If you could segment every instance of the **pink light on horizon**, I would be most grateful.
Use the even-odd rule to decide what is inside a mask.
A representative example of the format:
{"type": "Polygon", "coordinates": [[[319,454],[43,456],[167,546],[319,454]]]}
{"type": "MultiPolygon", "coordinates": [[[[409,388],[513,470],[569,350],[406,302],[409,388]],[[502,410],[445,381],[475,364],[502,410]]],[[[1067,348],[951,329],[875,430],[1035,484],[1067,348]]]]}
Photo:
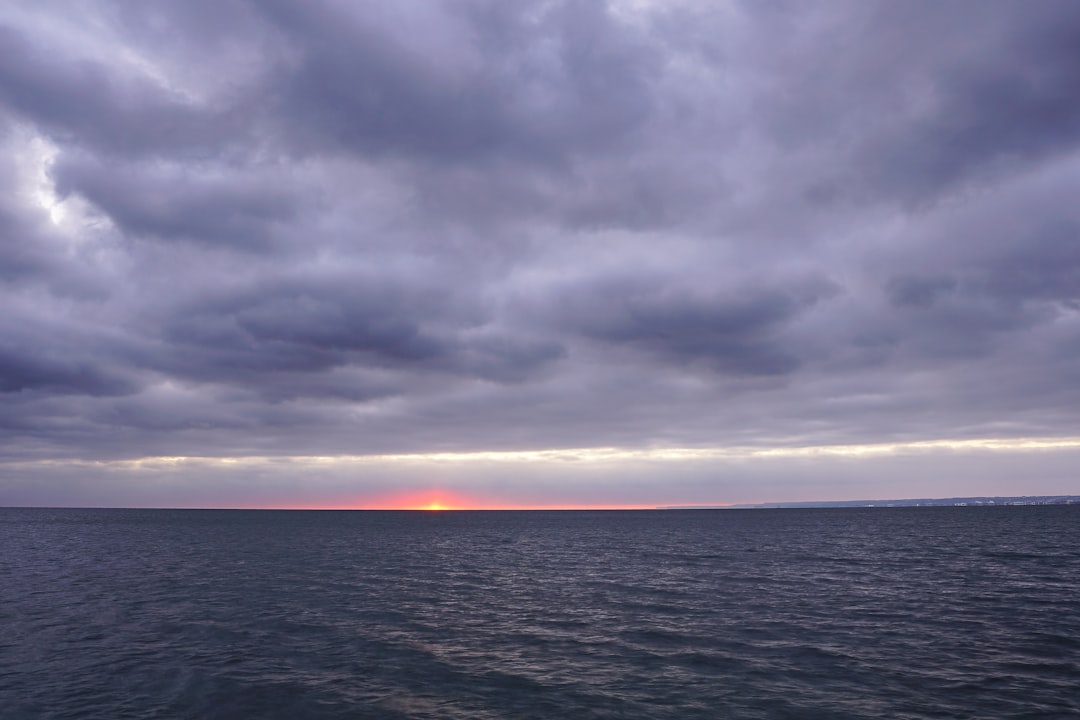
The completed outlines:
{"type": "Polygon", "coordinates": [[[483,497],[440,488],[413,490],[311,502],[284,503],[275,507],[282,509],[370,510],[420,510],[433,511],[466,510],[637,510],[657,508],[656,504],[628,503],[530,502],[505,498],[483,497]]]}

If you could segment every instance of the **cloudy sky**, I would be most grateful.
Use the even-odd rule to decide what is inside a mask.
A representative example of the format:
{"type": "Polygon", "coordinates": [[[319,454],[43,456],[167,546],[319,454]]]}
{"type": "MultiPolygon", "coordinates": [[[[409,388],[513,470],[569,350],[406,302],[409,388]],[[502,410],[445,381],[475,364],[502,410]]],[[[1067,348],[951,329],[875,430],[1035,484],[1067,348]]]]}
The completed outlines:
{"type": "Polygon", "coordinates": [[[339,0],[6,0],[0,17],[0,505],[299,506],[632,506],[990,494],[1080,493],[1080,122],[1080,2],[1010,2],[456,0],[398,3],[339,0]]]}

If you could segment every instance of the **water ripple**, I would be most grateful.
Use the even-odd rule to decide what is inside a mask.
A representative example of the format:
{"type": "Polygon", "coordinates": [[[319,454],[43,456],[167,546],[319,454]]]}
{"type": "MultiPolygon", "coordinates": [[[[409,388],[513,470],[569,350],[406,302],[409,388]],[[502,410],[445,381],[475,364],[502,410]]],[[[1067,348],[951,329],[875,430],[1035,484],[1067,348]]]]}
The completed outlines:
{"type": "Polygon", "coordinates": [[[0,510],[0,714],[6,720],[152,718],[391,718],[1075,718],[1080,713],[1080,507],[745,511],[468,513],[0,510]]]}

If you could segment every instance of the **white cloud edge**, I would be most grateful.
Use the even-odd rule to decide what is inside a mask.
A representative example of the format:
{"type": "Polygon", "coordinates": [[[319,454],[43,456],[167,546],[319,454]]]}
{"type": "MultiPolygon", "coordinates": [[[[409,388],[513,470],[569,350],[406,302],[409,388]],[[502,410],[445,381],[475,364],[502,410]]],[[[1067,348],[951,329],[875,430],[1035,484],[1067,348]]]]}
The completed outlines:
{"type": "Polygon", "coordinates": [[[1080,449],[1080,437],[1031,437],[1004,439],[950,439],[889,443],[777,447],[654,448],[638,449],[611,447],[570,448],[524,451],[493,451],[352,455],[259,455],[232,457],[192,456],[154,456],[117,460],[57,459],[4,462],[6,467],[89,467],[118,470],[147,470],[194,466],[233,468],[289,464],[322,467],[367,465],[421,465],[429,463],[486,464],[553,463],[684,462],[716,460],[847,458],[864,458],[942,452],[962,453],[1043,452],[1080,449]]]}

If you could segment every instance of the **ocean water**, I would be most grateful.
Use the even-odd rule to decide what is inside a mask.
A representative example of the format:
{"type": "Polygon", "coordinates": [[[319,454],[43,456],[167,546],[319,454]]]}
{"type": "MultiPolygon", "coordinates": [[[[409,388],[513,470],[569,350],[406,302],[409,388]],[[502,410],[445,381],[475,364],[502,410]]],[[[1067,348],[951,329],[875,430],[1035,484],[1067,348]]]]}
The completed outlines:
{"type": "Polygon", "coordinates": [[[329,512],[0,509],[0,719],[481,718],[1080,718],[1080,506],[604,512],[329,512]]]}

